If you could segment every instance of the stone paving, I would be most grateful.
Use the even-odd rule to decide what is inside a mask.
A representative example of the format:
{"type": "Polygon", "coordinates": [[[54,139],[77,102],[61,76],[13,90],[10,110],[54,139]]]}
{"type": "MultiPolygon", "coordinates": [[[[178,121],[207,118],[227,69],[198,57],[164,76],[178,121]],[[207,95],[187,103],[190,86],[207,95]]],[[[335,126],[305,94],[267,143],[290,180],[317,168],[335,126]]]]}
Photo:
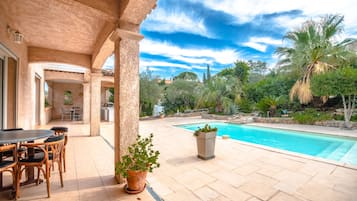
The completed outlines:
{"type": "MultiPolygon", "coordinates": [[[[155,148],[159,149],[161,153],[160,159],[161,167],[148,175],[148,181],[158,195],[166,201],[229,201],[260,201],[264,200],[275,201],[357,201],[357,170],[297,156],[290,155],[260,148],[233,140],[225,140],[218,138],[216,144],[216,158],[204,162],[196,157],[196,144],[195,139],[189,131],[173,126],[178,124],[204,122],[209,121],[198,118],[165,118],[140,122],[140,133],[144,135],[154,133],[155,148]]],[[[101,123],[101,137],[88,137],[90,125],[74,124],[69,123],[70,131],[70,139],[67,151],[67,171],[64,175],[64,188],[60,188],[58,174],[54,172],[51,178],[51,189],[52,195],[51,199],[46,198],[46,189],[45,185],[21,187],[21,200],[79,200],[88,201],[95,200],[152,201],[153,199],[147,191],[137,195],[128,195],[123,192],[123,185],[116,184],[113,178],[113,171],[114,167],[112,146],[114,140],[113,123],[101,123]]],[[[329,128],[304,126],[304,130],[309,129],[326,133],[339,131],[329,128]]],[[[8,192],[1,192],[0,200],[7,200],[8,192]]],[[[63,125],[63,122],[52,123],[44,128],[49,128],[54,125],[63,125]]],[[[10,182],[9,175],[5,175],[5,181],[10,182]]],[[[354,135],[356,131],[346,131],[348,133],[354,135]]],[[[284,125],[263,125],[267,126],[275,126],[284,127],[284,125]]],[[[292,126],[297,130],[300,126],[292,126]]]]}
{"type": "MultiPolygon", "coordinates": [[[[216,139],[216,158],[204,162],[196,157],[196,144],[195,139],[189,131],[172,126],[178,124],[208,121],[197,118],[166,118],[161,119],[140,122],[140,130],[143,135],[154,133],[155,147],[161,151],[160,159],[161,167],[149,175],[148,181],[157,193],[166,201],[207,201],[211,200],[218,201],[232,200],[237,201],[259,201],[263,200],[276,201],[357,201],[357,170],[323,162],[262,149],[233,140],[216,139]]],[[[321,132],[328,132],[329,128],[304,126],[304,129],[314,129],[321,132]]],[[[357,131],[351,131],[352,135],[357,131]]]]}
{"type": "MultiPolygon", "coordinates": [[[[114,150],[105,142],[101,136],[95,137],[89,137],[89,125],[80,124],[67,121],[68,122],[53,122],[49,125],[42,127],[48,129],[55,125],[60,125],[69,127],[69,139],[66,150],[67,171],[63,174],[64,182],[64,188],[60,188],[60,182],[57,165],[51,175],[51,198],[47,198],[46,184],[44,183],[37,186],[35,184],[21,187],[21,196],[18,200],[35,201],[87,201],[136,201],[140,200],[145,201],[155,201],[147,191],[145,191],[137,195],[130,195],[124,192],[123,185],[117,184],[114,178],[114,150]]],[[[12,181],[10,173],[4,173],[4,185],[10,185],[12,181]]],[[[9,191],[0,192],[0,201],[9,200],[9,191]]],[[[105,127],[105,122],[102,126],[105,127]]]]}

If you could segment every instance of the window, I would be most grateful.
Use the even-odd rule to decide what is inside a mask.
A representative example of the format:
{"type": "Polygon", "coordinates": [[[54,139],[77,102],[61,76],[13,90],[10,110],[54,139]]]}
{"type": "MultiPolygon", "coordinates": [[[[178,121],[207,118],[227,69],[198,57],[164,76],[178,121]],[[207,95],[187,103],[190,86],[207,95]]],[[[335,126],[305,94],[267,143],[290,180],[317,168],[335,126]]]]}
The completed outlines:
{"type": "Polygon", "coordinates": [[[72,92],[67,90],[67,91],[64,92],[64,105],[72,105],[73,103],[72,92]]]}

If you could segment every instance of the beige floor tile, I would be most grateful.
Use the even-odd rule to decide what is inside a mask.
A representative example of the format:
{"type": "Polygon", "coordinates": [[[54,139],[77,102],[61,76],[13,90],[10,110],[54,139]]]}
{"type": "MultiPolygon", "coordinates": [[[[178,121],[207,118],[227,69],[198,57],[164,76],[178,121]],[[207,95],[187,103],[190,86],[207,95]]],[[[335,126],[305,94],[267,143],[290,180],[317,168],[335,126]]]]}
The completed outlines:
{"type": "Polygon", "coordinates": [[[243,184],[246,180],[244,177],[233,172],[228,170],[222,169],[223,170],[215,171],[210,174],[218,180],[223,181],[226,183],[231,185],[235,187],[238,187],[243,184]]]}
{"type": "Polygon", "coordinates": [[[281,192],[278,193],[268,201],[303,201],[291,195],[281,192]]]}
{"type": "Polygon", "coordinates": [[[219,193],[211,188],[210,188],[206,186],[202,187],[194,191],[195,194],[203,201],[210,201],[215,199],[219,197],[219,193]]]}
{"type": "Polygon", "coordinates": [[[252,196],[246,193],[239,190],[231,185],[226,183],[222,181],[217,181],[210,184],[209,185],[211,188],[215,190],[219,193],[230,199],[232,201],[242,201],[246,200],[252,196]]]}
{"type": "Polygon", "coordinates": [[[257,197],[258,198],[263,200],[267,200],[277,193],[278,190],[272,187],[277,183],[277,181],[271,178],[258,174],[253,174],[248,176],[250,177],[250,178],[248,182],[245,183],[240,187],[238,189],[245,192],[257,197]]]}
{"type": "Polygon", "coordinates": [[[234,173],[236,173],[244,176],[247,175],[251,174],[259,170],[260,168],[260,167],[253,164],[246,164],[248,165],[244,165],[239,167],[234,170],[234,173]]]}
{"type": "Polygon", "coordinates": [[[174,193],[169,194],[165,196],[163,196],[163,199],[166,201],[200,201],[202,200],[193,193],[193,192],[186,189],[183,189],[174,193]]]}
{"type": "Polygon", "coordinates": [[[207,174],[200,171],[196,169],[192,169],[191,171],[185,172],[181,174],[174,176],[175,179],[186,187],[191,190],[194,190],[203,186],[217,179],[214,179],[216,178],[210,176],[207,174]]]}
{"type": "Polygon", "coordinates": [[[310,182],[298,189],[298,192],[300,196],[309,200],[318,201],[353,201],[355,198],[350,197],[346,194],[336,191],[326,186],[321,186],[323,185],[314,182],[310,182]]]}

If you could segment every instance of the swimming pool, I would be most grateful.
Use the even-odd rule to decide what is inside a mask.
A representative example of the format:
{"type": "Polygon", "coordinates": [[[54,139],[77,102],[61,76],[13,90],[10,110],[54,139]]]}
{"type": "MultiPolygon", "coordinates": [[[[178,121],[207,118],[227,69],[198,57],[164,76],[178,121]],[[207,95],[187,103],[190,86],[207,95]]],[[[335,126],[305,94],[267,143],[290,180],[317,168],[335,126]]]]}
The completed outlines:
{"type": "MultiPolygon", "coordinates": [[[[312,156],[332,160],[354,165],[357,165],[357,141],[352,138],[348,138],[333,136],[329,136],[321,134],[301,132],[267,128],[245,125],[241,125],[225,123],[208,123],[210,125],[218,128],[217,136],[228,135],[230,136],[230,138],[246,142],[262,145],[280,149],[312,156]]],[[[193,131],[199,127],[203,127],[206,123],[201,123],[199,124],[194,124],[178,125],[178,127],[184,128],[193,131]]]]}

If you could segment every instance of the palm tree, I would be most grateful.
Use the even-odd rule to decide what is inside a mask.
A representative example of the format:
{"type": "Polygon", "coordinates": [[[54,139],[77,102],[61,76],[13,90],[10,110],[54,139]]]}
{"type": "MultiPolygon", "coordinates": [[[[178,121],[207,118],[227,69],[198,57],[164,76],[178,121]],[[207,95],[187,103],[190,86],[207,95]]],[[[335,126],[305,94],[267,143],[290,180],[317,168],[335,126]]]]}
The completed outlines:
{"type": "Polygon", "coordinates": [[[213,107],[215,110],[215,112],[223,112],[226,114],[232,113],[233,108],[235,104],[236,99],[241,96],[240,95],[242,91],[241,89],[241,85],[238,79],[231,77],[223,77],[215,76],[209,81],[203,87],[198,94],[198,98],[197,105],[199,107],[213,107]]]}
{"type": "Polygon", "coordinates": [[[352,39],[346,39],[340,42],[337,42],[337,35],[343,31],[343,26],[342,24],[344,17],[339,15],[327,15],[319,21],[310,20],[304,23],[302,27],[295,31],[289,32],[283,37],[292,43],[292,47],[279,47],[276,51],[280,58],[278,65],[283,69],[289,69],[289,71],[295,73],[300,77],[293,86],[290,92],[290,97],[291,101],[296,95],[301,103],[305,104],[309,103],[313,97],[310,88],[310,81],[312,74],[319,74],[338,67],[347,61],[346,55],[350,55],[345,47],[356,40],[352,39]]]}

